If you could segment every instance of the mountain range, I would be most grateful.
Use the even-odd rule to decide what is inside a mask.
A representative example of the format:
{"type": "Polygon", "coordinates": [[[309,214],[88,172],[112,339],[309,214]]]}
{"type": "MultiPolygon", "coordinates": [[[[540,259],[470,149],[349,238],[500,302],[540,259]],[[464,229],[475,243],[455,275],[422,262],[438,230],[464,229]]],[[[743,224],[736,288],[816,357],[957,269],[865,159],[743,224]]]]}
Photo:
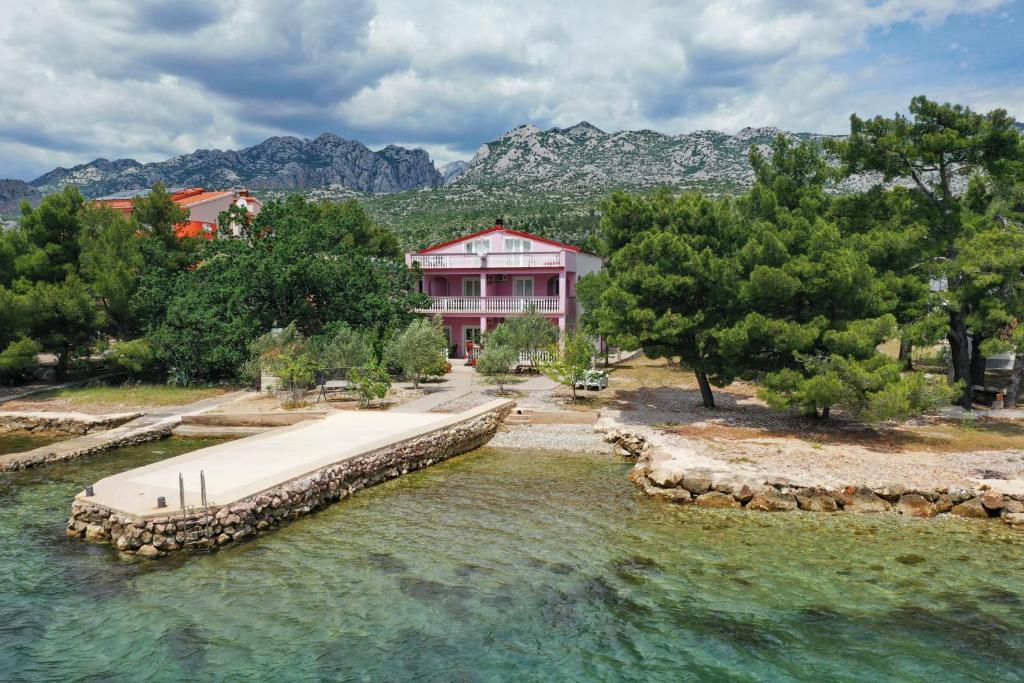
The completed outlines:
{"type": "Polygon", "coordinates": [[[132,159],[107,160],[102,158],[69,169],[57,168],[27,183],[45,195],[69,184],[78,185],[86,196],[94,197],[120,191],[151,187],[156,182],[178,187],[199,186],[215,187],[284,188],[295,189],[339,185],[363,192],[386,193],[439,185],[443,179],[425,151],[390,145],[378,151],[372,151],[360,142],[325,133],[311,140],[287,136],[270,138],[255,146],[239,150],[199,150],[160,162],[143,164],[132,159]]]}
{"type": "MultiPolygon", "coordinates": [[[[244,150],[199,150],[163,161],[143,164],[132,159],[107,160],[102,158],[70,168],[57,168],[27,183],[20,180],[0,180],[0,213],[12,213],[23,198],[33,202],[69,184],[78,186],[86,196],[97,197],[121,191],[151,187],[157,181],[173,187],[192,186],[221,187],[245,186],[277,196],[281,191],[298,190],[323,198],[400,193],[405,191],[444,187],[446,196],[466,196],[481,192],[599,194],[615,188],[640,189],[661,185],[729,192],[749,187],[753,174],[747,158],[752,145],[764,149],[781,133],[796,139],[826,139],[826,135],[785,132],[773,127],[745,128],[733,135],[711,130],[672,135],[649,130],[606,132],[583,120],[571,127],[542,130],[531,124],[521,125],[481,146],[470,161],[455,161],[436,168],[425,151],[390,145],[376,152],[362,144],[327,132],[313,139],[275,136],[244,150]]],[[[846,181],[853,187],[878,181],[867,176],[846,181]]]]}

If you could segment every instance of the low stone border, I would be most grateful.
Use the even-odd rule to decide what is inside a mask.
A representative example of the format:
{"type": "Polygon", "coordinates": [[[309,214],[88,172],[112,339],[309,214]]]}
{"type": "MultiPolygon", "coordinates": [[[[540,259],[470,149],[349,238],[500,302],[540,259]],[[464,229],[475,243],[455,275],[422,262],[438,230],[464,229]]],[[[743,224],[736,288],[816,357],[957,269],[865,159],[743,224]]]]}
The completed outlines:
{"type": "Polygon", "coordinates": [[[897,486],[874,488],[856,485],[837,487],[812,487],[795,485],[789,482],[744,479],[697,468],[683,471],[677,467],[660,467],[653,457],[654,450],[643,436],[624,430],[614,430],[606,435],[606,440],[615,444],[619,454],[637,457],[637,464],[628,476],[649,495],[681,504],[691,504],[706,508],[731,508],[770,512],[802,510],[812,512],[892,513],[927,519],[946,513],[962,517],[981,519],[1001,519],[1013,528],[1024,530],[1024,496],[1006,495],[988,486],[972,489],[941,488],[918,490],[897,486]]]}
{"type": "Polygon", "coordinates": [[[152,558],[183,550],[185,540],[184,523],[212,521],[213,546],[222,546],[266,531],[348,497],[359,490],[439,462],[481,446],[491,439],[515,404],[508,402],[487,412],[431,432],[358,455],[320,469],[239,501],[211,510],[212,520],[199,516],[183,520],[181,513],[152,517],[137,517],[79,500],[75,500],[67,527],[67,536],[90,541],[112,543],[118,550],[152,558]]]}
{"type": "Polygon", "coordinates": [[[82,435],[98,431],[103,431],[124,424],[145,414],[140,412],[99,415],[71,412],[15,411],[1,411],[0,416],[0,432],[21,430],[76,435],[82,435]]]}
{"type": "Polygon", "coordinates": [[[73,460],[113,449],[137,445],[170,437],[177,422],[168,422],[134,430],[128,430],[121,434],[97,434],[41,447],[33,450],[0,457],[0,472],[23,470],[51,463],[73,460]]]}

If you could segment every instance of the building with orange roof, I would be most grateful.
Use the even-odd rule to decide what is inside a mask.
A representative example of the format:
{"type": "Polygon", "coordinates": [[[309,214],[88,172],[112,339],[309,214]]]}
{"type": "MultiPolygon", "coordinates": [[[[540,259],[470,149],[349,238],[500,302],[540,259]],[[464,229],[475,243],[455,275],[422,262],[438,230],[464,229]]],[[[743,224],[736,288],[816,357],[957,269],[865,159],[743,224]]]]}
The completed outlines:
{"type": "MultiPolygon", "coordinates": [[[[175,226],[178,237],[196,237],[212,239],[216,236],[217,232],[219,214],[234,205],[246,208],[249,214],[253,216],[257,215],[262,208],[262,202],[245,189],[213,190],[198,187],[169,189],[172,200],[189,212],[188,220],[175,226]]],[[[110,207],[126,215],[131,215],[135,199],[149,195],[149,190],[134,190],[107,196],[95,200],[96,204],[110,207]]],[[[239,228],[235,226],[234,230],[237,235],[239,228]]]]}

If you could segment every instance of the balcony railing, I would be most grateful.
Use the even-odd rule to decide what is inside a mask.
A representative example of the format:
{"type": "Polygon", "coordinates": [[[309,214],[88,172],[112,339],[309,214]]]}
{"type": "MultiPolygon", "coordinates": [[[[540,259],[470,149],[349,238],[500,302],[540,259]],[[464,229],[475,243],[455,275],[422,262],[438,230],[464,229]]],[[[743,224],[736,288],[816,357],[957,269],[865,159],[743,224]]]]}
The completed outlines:
{"type": "Polygon", "coordinates": [[[410,254],[407,258],[408,264],[419,263],[422,269],[477,269],[483,267],[483,258],[476,254],[410,254]]]}
{"type": "Polygon", "coordinates": [[[559,268],[564,265],[563,252],[521,252],[519,253],[498,253],[488,254],[485,258],[485,267],[490,268],[559,268]]]}
{"type": "Polygon", "coordinates": [[[537,252],[491,253],[486,255],[468,254],[407,254],[407,264],[418,263],[422,269],[468,269],[491,268],[561,268],[566,266],[566,251],[557,252],[537,252]]]}
{"type": "Polygon", "coordinates": [[[525,312],[533,308],[542,313],[561,313],[560,297],[515,297],[489,296],[487,297],[433,297],[430,306],[419,310],[423,312],[436,313],[469,313],[492,314],[512,314],[525,312]]]}

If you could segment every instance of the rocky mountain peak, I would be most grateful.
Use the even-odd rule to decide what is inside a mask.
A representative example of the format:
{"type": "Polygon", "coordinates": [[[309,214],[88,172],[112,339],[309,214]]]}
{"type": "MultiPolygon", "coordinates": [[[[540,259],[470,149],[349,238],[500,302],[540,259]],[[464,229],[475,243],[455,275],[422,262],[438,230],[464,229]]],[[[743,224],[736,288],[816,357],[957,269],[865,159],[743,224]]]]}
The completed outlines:
{"type": "Polygon", "coordinates": [[[443,179],[423,149],[410,150],[392,145],[376,153],[361,143],[330,133],[324,133],[311,141],[290,136],[271,137],[254,146],[238,150],[199,150],[161,162],[145,164],[129,159],[111,161],[100,159],[68,169],[58,168],[29,183],[43,194],[56,191],[68,184],[76,185],[88,196],[100,196],[119,191],[149,187],[158,181],[170,186],[230,187],[243,185],[254,188],[301,188],[340,185],[359,191],[386,193],[439,185],[443,179]]]}
{"type": "Polygon", "coordinates": [[[576,139],[584,139],[598,137],[606,135],[604,131],[584,120],[572,126],[565,128],[553,128],[548,132],[561,134],[576,139]]]}

